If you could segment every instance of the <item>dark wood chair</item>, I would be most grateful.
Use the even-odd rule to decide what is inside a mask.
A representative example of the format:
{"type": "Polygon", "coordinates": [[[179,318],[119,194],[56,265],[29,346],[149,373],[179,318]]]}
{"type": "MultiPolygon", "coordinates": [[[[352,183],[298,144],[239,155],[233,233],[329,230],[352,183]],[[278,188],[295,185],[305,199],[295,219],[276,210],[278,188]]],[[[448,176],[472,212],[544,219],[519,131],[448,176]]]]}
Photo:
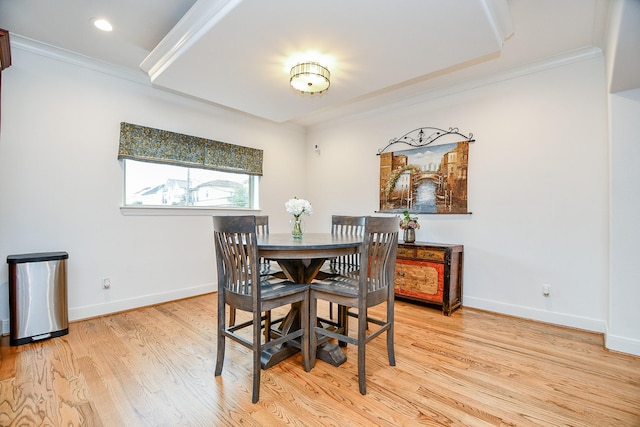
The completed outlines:
{"type": "MultiPolygon", "coordinates": [[[[286,278],[283,274],[279,274],[281,270],[277,267],[273,265],[270,261],[260,258],[260,272],[261,276],[265,276],[276,275],[281,278],[286,278]]],[[[258,236],[265,235],[269,235],[269,217],[265,215],[256,216],[256,233],[258,236]]],[[[236,313],[235,309],[231,308],[229,315],[229,325],[235,325],[236,313]]]]}
{"type": "Polygon", "coordinates": [[[255,216],[256,220],[256,234],[260,236],[261,235],[268,235],[269,233],[269,217],[266,215],[262,215],[258,216],[255,216]]]}
{"type": "MultiPolygon", "coordinates": [[[[261,271],[261,275],[267,275],[274,276],[279,278],[286,279],[286,277],[280,268],[275,262],[261,258],[260,257],[261,271]]],[[[269,234],[269,217],[265,215],[260,216],[256,216],[256,232],[258,236],[263,236],[269,234]]]]}
{"type": "MultiPolygon", "coordinates": [[[[349,236],[363,236],[364,232],[365,216],[360,216],[332,215],[332,224],[331,233],[336,235],[349,236]]],[[[328,261],[321,271],[331,275],[349,275],[355,273],[356,275],[360,267],[360,253],[357,253],[333,258],[328,261]]]]}
{"type": "Polygon", "coordinates": [[[252,402],[256,403],[259,399],[261,360],[262,352],[285,343],[302,349],[303,364],[306,371],[310,371],[309,338],[309,285],[275,279],[260,275],[255,216],[217,216],[213,218],[218,280],[218,320],[217,355],[215,375],[220,376],[223,367],[226,337],[252,350],[253,354],[253,387],[252,402]],[[270,327],[262,322],[268,319],[266,315],[273,309],[298,302],[301,307],[301,328],[273,339],[262,338],[262,330],[270,327]],[[226,306],[233,310],[239,310],[252,313],[252,319],[235,325],[225,325],[225,316],[226,306]],[[250,339],[238,331],[251,327],[252,333],[250,339]]]}
{"type": "Polygon", "coordinates": [[[361,262],[358,277],[340,275],[314,281],[310,286],[310,323],[314,326],[310,344],[311,360],[312,366],[315,362],[316,348],[319,337],[328,337],[357,346],[359,391],[362,395],[366,394],[366,344],[386,331],[388,360],[391,366],[395,366],[394,339],[394,281],[398,236],[397,218],[365,217],[364,238],[361,253],[361,262]],[[344,331],[340,328],[332,330],[318,327],[317,300],[324,300],[335,303],[340,306],[357,308],[357,314],[345,311],[343,319],[338,322],[344,325],[344,331]],[[368,308],[378,305],[386,301],[386,317],[376,318],[368,316],[368,308]],[[358,317],[357,337],[349,337],[348,316],[358,317]],[[371,331],[366,328],[368,323],[378,326],[371,331]]]}
{"type": "MultiPolygon", "coordinates": [[[[320,271],[318,277],[325,278],[340,275],[354,275],[357,277],[360,266],[360,253],[357,253],[334,258],[328,260],[320,271]]],[[[332,223],[331,232],[332,234],[348,236],[364,236],[364,228],[365,216],[332,215],[332,223]]],[[[329,303],[329,318],[333,320],[333,304],[329,303]]]]}

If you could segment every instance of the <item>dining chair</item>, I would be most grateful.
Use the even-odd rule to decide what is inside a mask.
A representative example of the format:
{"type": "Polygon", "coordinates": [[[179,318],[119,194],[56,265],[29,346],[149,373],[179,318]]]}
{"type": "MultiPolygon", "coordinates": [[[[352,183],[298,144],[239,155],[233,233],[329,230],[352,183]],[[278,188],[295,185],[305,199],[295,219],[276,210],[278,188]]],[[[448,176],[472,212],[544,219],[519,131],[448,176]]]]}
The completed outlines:
{"type": "Polygon", "coordinates": [[[269,233],[269,217],[266,215],[257,215],[255,216],[256,220],[256,233],[258,236],[263,235],[268,235],[269,233]]]}
{"type": "MultiPolygon", "coordinates": [[[[269,234],[269,218],[265,214],[260,216],[256,216],[256,233],[258,236],[265,235],[269,234]]],[[[270,265],[269,261],[260,258],[260,273],[262,276],[270,274],[270,265]]],[[[229,319],[229,325],[232,326],[235,324],[236,314],[235,308],[230,308],[229,319]]]]}
{"type": "MultiPolygon", "coordinates": [[[[271,276],[283,279],[286,279],[286,277],[280,268],[272,262],[261,257],[260,260],[260,272],[261,276],[271,276]]],[[[256,216],[256,232],[257,236],[269,235],[269,217],[266,215],[256,216]]],[[[230,309],[229,318],[229,325],[234,325],[236,312],[235,309],[230,309]]],[[[268,318],[270,319],[270,313],[267,313],[268,318]]],[[[267,340],[269,337],[267,334],[267,340]]]]}
{"type": "MultiPolygon", "coordinates": [[[[261,275],[268,275],[278,277],[276,278],[286,279],[286,277],[279,266],[271,260],[267,260],[261,257],[260,259],[261,269],[261,275]]],[[[269,217],[266,215],[262,215],[260,216],[256,216],[256,232],[258,236],[263,236],[269,234],[269,217]]]]}
{"type": "Polygon", "coordinates": [[[309,371],[311,367],[309,352],[309,285],[261,276],[260,273],[255,216],[215,216],[213,219],[218,281],[218,320],[217,353],[215,375],[220,376],[223,367],[226,337],[252,350],[253,354],[253,385],[252,402],[256,403],[259,399],[261,360],[261,352],[286,343],[302,350],[304,370],[309,371]],[[276,308],[299,302],[301,314],[301,328],[271,339],[262,338],[262,330],[270,327],[263,322],[267,313],[276,308]],[[233,309],[252,313],[252,319],[235,325],[225,325],[226,305],[233,309]],[[241,333],[247,328],[252,329],[251,338],[247,338],[247,333],[241,333]]]}
{"type": "MultiPolygon", "coordinates": [[[[360,267],[360,253],[356,253],[333,258],[328,260],[320,271],[319,278],[325,278],[338,275],[357,275],[360,267]]],[[[364,228],[365,216],[332,215],[332,220],[331,233],[336,235],[349,236],[363,236],[364,232],[364,228]]],[[[329,302],[329,318],[333,320],[333,304],[329,302]]]]}
{"type": "Polygon", "coordinates": [[[312,367],[315,363],[316,349],[319,337],[328,337],[357,346],[359,391],[362,395],[366,394],[366,344],[386,331],[388,361],[391,366],[395,366],[394,337],[394,282],[398,237],[397,217],[366,217],[365,221],[359,273],[357,278],[346,275],[334,276],[312,282],[310,286],[310,323],[313,327],[310,342],[310,355],[312,367]],[[345,310],[344,318],[338,321],[344,325],[344,329],[325,329],[317,325],[317,300],[325,300],[347,308],[357,308],[357,314],[345,310]],[[374,317],[368,316],[368,308],[378,305],[386,301],[386,315],[374,317]],[[347,319],[350,315],[357,318],[357,337],[350,336],[347,319]],[[375,329],[368,331],[367,323],[377,325],[375,329]]]}
{"type": "MultiPolygon", "coordinates": [[[[331,233],[335,235],[348,236],[363,236],[364,232],[365,216],[360,216],[332,215],[332,222],[331,233]]],[[[360,253],[355,253],[330,259],[322,269],[326,273],[333,275],[341,275],[350,274],[359,270],[360,264],[360,253]]]]}

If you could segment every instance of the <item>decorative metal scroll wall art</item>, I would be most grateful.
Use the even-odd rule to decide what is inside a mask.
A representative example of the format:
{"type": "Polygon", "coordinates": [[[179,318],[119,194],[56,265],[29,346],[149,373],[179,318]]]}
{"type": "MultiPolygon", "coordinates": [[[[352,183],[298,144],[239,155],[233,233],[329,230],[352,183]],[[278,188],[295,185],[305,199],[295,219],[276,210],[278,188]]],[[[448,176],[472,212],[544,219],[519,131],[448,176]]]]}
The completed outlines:
{"type": "Polygon", "coordinates": [[[406,211],[423,214],[469,214],[467,207],[467,188],[469,149],[469,143],[475,141],[472,133],[465,135],[459,132],[458,128],[441,129],[430,127],[422,127],[411,131],[399,138],[391,139],[387,146],[377,151],[380,158],[380,212],[396,213],[406,211]],[[390,147],[396,144],[403,144],[414,147],[400,151],[384,152],[390,147]],[[448,143],[444,142],[456,138],[456,142],[448,143]],[[439,139],[442,143],[432,144],[439,139]]]}

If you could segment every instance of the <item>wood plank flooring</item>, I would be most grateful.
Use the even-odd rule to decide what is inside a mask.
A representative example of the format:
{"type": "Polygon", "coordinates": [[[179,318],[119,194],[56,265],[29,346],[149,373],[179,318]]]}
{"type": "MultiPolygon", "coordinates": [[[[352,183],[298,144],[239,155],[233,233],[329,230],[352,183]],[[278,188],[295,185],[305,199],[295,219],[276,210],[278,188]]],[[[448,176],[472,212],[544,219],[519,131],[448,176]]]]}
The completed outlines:
{"type": "Polygon", "coordinates": [[[8,337],[3,337],[0,352],[0,426],[384,426],[442,425],[465,426],[640,426],[640,358],[605,350],[602,335],[492,314],[463,307],[447,318],[437,309],[402,301],[396,301],[396,367],[388,366],[384,335],[369,344],[367,358],[367,396],[359,395],[355,347],[346,348],[347,362],[336,368],[319,360],[311,373],[304,372],[299,354],[262,373],[260,402],[251,404],[251,357],[247,349],[229,341],[222,377],[214,377],[216,324],[216,293],[70,324],[69,335],[37,343],[10,348],[8,337]]]}

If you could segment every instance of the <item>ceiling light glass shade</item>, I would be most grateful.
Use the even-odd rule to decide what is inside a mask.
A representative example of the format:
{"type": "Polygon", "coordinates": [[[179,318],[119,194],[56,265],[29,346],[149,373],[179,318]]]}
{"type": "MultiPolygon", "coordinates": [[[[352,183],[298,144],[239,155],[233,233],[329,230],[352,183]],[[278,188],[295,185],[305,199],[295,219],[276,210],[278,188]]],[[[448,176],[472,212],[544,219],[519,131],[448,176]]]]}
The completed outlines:
{"type": "Polygon", "coordinates": [[[303,62],[292,67],[290,73],[290,83],[293,88],[301,92],[313,94],[314,93],[320,93],[328,89],[330,85],[330,73],[327,68],[315,62],[303,62]]]}
{"type": "Polygon", "coordinates": [[[98,18],[93,20],[93,23],[95,27],[103,31],[108,32],[112,31],[112,26],[108,20],[102,18],[98,18]]]}

